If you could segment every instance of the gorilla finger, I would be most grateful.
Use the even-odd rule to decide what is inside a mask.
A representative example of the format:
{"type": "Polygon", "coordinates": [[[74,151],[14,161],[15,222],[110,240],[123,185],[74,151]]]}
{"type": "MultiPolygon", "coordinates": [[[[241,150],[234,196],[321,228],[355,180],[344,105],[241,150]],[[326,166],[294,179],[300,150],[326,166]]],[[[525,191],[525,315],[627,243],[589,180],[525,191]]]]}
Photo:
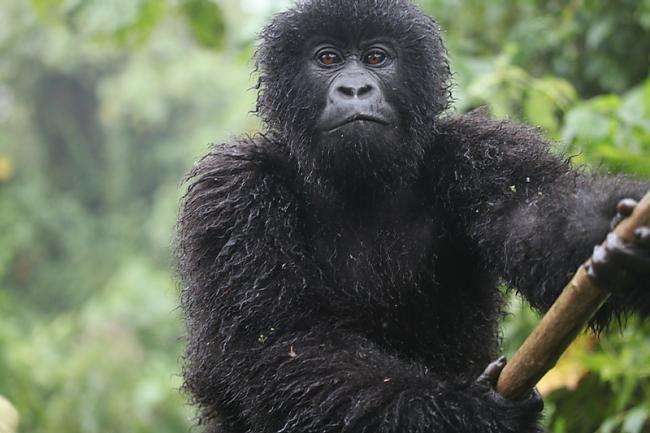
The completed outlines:
{"type": "Polygon", "coordinates": [[[594,259],[597,265],[603,264],[608,261],[620,267],[625,270],[641,273],[646,273],[650,272],[650,255],[646,248],[626,243],[613,233],[608,236],[607,246],[594,252],[594,259]],[[602,249],[606,250],[603,253],[602,249]]]}
{"type": "Polygon", "coordinates": [[[599,288],[610,290],[616,290],[618,283],[620,280],[620,273],[616,272],[616,269],[611,266],[611,263],[607,262],[599,264],[595,264],[592,262],[585,267],[588,276],[599,288]]]}
{"type": "Polygon", "coordinates": [[[491,363],[490,363],[476,381],[478,382],[485,383],[495,386],[497,382],[498,378],[506,364],[507,360],[505,356],[503,356],[491,363]]]}
{"type": "Polygon", "coordinates": [[[533,388],[528,398],[528,404],[530,409],[534,411],[541,412],[544,408],[544,401],[542,397],[537,388],[533,388]]]}
{"type": "Polygon", "coordinates": [[[650,226],[644,226],[636,229],[634,233],[637,244],[638,244],[645,248],[650,248],[650,226]]]}
{"type": "Polygon", "coordinates": [[[623,267],[612,260],[611,254],[605,247],[599,246],[595,246],[591,261],[584,267],[588,275],[596,284],[598,286],[604,289],[614,290],[618,287],[622,280],[622,278],[627,272],[620,268],[623,267]]]}
{"type": "Polygon", "coordinates": [[[629,249],[623,250],[610,250],[608,256],[610,262],[623,270],[640,273],[650,273],[650,255],[645,250],[637,249],[633,250],[629,249]]]}
{"type": "Polygon", "coordinates": [[[598,249],[598,254],[597,256],[598,260],[609,260],[614,262],[623,264],[627,261],[626,257],[638,254],[638,249],[634,243],[625,241],[615,233],[609,233],[607,236],[605,247],[598,246],[594,251],[594,255],[596,255],[596,249],[598,249]]]}
{"type": "Polygon", "coordinates": [[[626,198],[618,202],[617,207],[617,213],[624,218],[631,215],[638,204],[638,203],[635,199],[626,198]]]}
{"type": "Polygon", "coordinates": [[[616,267],[616,263],[613,259],[613,254],[620,254],[618,249],[615,250],[599,245],[594,248],[590,263],[593,270],[597,273],[606,272],[610,272],[615,271],[616,267]]]}
{"type": "Polygon", "coordinates": [[[635,200],[627,198],[620,201],[617,205],[617,213],[615,217],[611,220],[610,227],[613,231],[623,220],[631,215],[638,203],[635,200]]]}

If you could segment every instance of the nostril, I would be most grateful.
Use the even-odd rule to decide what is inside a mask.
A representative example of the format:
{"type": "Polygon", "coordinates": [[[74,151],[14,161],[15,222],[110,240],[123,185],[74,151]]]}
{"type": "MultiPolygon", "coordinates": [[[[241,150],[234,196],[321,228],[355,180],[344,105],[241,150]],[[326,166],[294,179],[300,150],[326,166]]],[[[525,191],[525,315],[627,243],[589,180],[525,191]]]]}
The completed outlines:
{"type": "Polygon", "coordinates": [[[356,90],[351,87],[343,86],[341,86],[337,88],[338,92],[348,97],[354,97],[356,93],[355,91],[356,90]]]}
{"type": "Polygon", "coordinates": [[[370,84],[368,84],[361,87],[357,90],[357,96],[360,97],[372,92],[373,88],[370,84]]]}

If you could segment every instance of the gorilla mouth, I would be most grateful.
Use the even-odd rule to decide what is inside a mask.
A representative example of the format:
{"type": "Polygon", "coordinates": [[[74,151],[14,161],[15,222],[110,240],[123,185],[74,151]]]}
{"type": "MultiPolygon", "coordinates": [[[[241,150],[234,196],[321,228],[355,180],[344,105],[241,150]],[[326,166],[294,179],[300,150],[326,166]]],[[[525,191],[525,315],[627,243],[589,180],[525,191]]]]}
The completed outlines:
{"type": "Polygon", "coordinates": [[[377,115],[361,113],[357,113],[344,119],[343,121],[330,128],[329,131],[333,131],[342,127],[349,124],[356,122],[370,122],[379,124],[384,125],[388,125],[389,122],[384,118],[377,115]]]}

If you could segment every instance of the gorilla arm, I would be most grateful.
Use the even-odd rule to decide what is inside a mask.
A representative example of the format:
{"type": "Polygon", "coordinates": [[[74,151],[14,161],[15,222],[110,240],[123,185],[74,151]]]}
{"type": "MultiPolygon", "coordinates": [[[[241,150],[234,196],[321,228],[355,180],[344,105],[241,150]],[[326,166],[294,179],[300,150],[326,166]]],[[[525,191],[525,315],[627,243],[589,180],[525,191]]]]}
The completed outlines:
{"type": "MultiPolygon", "coordinates": [[[[617,204],[624,198],[640,199],[650,185],[624,177],[593,175],[572,170],[569,163],[550,153],[549,144],[532,128],[508,122],[492,121],[479,111],[443,121],[438,148],[448,152],[439,157],[439,165],[450,168],[439,181],[441,185],[453,185],[444,205],[459,216],[462,233],[468,237],[489,269],[494,269],[512,286],[525,295],[534,306],[542,310],[548,309],[577,269],[592,253],[593,248],[604,240],[617,213],[617,204]]],[[[634,310],[645,316],[650,315],[650,266],[635,273],[636,279],[602,308],[591,324],[598,329],[605,327],[611,319],[634,310]]],[[[648,261],[650,250],[644,247],[634,251],[644,257],[631,257],[627,262],[648,261]]]]}
{"type": "MultiPolygon", "coordinates": [[[[438,375],[421,365],[386,352],[359,331],[353,332],[345,327],[345,319],[328,310],[337,300],[337,289],[327,284],[306,251],[295,197],[284,179],[276,174],[280,167],[252,145],[217,148],[194,169],[178,227],[178,250],[180,273],[184,280],[183,306],[188,325],[188,346],[185,358],[185,386],[202,409],[204,422],[250,431],[315,432],[435,432],[440,431],[500,433],[505,432],[535,432],[539,408],[536,401],[512,403],[490,394],[491,387],[438,375]]],[[[340,306],[348,311],[364,306],[340,306]]]]}

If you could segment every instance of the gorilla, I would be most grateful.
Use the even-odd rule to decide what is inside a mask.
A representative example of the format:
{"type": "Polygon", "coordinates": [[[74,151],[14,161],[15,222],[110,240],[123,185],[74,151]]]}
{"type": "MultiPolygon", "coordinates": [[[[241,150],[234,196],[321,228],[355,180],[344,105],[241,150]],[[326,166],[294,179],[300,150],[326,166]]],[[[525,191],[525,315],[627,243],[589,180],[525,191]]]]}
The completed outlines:
{"type": "MultiPolygon", "coordinates": [[[[650,185],[636,180],[573,169],[567,160],[554,154],[537,130],[507,121],[494,121],[481,111],[460,115],[450,115],[450,71],[438,24],[408,0],[304,0],[274,17],[263,31],[255,58],[259,75],[257,111],[264,124],[263,132],[216,146],[191,171],[177,226],[176,253],[183,288],[181,301],[188,332],[184,368],[185,389],[199,408],[203,431],[213,433],[451,433],[540,432],[541,398],[534,390],[521,401],[508,401],[495,392],[494,383],[506,361],[499,358],[498,320],[503,316],[502,282],[515,289],[540,311],[548,309],[572,274],[610,231],[612,222],[627,216],[650,185]]],[[[638,229],[634,242],[619,241],[597,250],[590,276],[616,293],[590,323],[597,331],[630,312],[650,316],[650,227],[638,229]]]]}

